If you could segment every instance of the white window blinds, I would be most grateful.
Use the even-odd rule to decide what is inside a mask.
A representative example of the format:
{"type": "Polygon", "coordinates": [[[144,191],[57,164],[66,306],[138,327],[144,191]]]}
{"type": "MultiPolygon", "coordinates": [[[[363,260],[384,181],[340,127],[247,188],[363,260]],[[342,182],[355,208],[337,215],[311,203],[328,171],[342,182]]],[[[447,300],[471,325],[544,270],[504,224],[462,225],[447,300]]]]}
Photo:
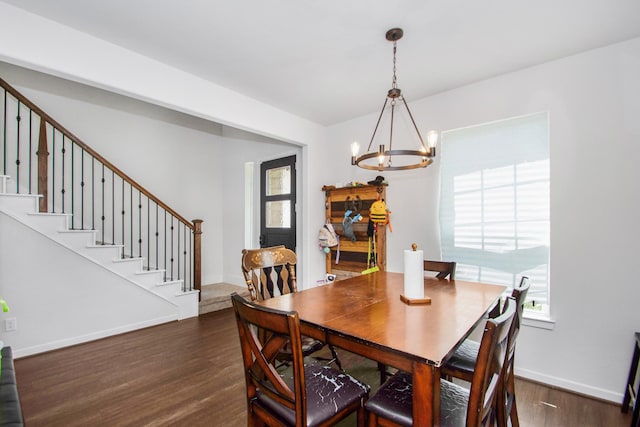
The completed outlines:
{"type": "Polygon", "coordinates": [[[550,226],[549,175],[549,129],[547,112],[445,132],[442,140],[440,221],[443,259],[457,261],[456,279],[502,284],[514,287],[524,274],[532,280],[526,307],[548,315],[549,293],[549,230],[550,226]]]}

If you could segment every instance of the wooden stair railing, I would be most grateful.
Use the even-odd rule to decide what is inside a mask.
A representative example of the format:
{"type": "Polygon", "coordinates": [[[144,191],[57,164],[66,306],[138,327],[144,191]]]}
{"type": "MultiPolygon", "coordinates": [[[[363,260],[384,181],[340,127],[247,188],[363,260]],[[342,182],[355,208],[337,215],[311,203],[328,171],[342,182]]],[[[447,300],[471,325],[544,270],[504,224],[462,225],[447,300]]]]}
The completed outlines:
{"type": "Polygon", "coordinates": [[[32,194],[32,181],[37,182],[37,194],[41,195],[39,212],[71,213],[71,229],[89,229],[98,231],[99,244],[123,245],[122,258],[144,257],[147,261],[146,269],[165,269],[165,281],[183,280],[183,291],[201,290],[201,249],[202,219],[188,221],[85,143],[1,78],[0,85],[3,89],[0,108],[2,128],[2,174],[11,176],[16,182],[16,192],[32,194]],[[35,139],[38,147],[34,152],[35,139]]]}

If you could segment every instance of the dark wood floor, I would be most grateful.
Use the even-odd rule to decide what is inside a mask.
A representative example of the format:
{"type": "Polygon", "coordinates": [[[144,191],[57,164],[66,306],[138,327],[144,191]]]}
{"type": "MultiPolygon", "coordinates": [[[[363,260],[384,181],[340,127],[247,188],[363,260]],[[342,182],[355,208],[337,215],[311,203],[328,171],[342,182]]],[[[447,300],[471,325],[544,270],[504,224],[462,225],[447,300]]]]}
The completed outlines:
{"type": "MultiPolygon", "coordinates": [[[[232,312],[228,309],[191,319],[166,324],[81,345],[16,360],[16,371],[25,422],[29,426],[246,426],[244,383],[237,332],[232,312]]],[[[518,381],[516,385],[521,426],[628,426],[631,420],[630,414],[621,414],[618,406],[524,381],[518,381]]],[[[376,363],[341,351],[341,357],[351,373],[377,387],[376,363]]],[[[340,425],[353,425],[352,419],[340,425]]]]}

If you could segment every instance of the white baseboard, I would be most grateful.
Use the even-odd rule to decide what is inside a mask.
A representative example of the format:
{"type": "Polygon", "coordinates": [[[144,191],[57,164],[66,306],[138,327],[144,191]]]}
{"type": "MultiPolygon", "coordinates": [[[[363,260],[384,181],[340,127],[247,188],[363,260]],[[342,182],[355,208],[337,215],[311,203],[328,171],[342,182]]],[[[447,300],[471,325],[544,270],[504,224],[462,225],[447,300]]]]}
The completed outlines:
{"type": "Polygon", "coordinates": [[[562,378],[551,376],[537,372],[525,369],[521,369],[515,368],[515,376],[562,389],[583,395],[607,401],[618,404],[621,404],[624,396],[622,392],[608,390],[569,380],[562,378]]]}
{"type": "Polygon", "coordinates": [[[13,348],[14,357],[19,358],[54,350],[99,339],[132,331],[169,322],[178,320],[178,315],[171,315],[132,324],[125,325],[120,327],[94,332],[84,335],[68,338],[39,345],[20,349],[13,348]]]}

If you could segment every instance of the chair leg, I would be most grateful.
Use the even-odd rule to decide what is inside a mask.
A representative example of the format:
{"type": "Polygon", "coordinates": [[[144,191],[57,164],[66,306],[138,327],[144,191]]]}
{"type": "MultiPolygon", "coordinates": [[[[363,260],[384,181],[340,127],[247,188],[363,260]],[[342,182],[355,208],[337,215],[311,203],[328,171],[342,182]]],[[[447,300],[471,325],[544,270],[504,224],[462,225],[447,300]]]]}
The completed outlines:
{"type": "Polygon", "coordinates": [[[247,418],[247,426],[250,427],[263,427],[265,426],[265,422],[256,415],[255,415],[251,409],[248,411],[247,418]]]}
{"type": "Polygon", "coordinates": [[[370,427],[377,427],[377,422],[378,418],[376,414],[372,412],[368,412],[367,415],[368,419],[367,422],[367,426],[370,427]]]}
{"type": "Polygon", "coordinates": [[[364,407],[364,402],[362,402],[357,412],[357,426],[360,427],[365,427],[366,425],[366,415],[367,417],[366,411],[364,407]]]}
{"type": "Polygon", "coordinates": [[[505,389],[505,385],[503,381],[498,387],[497,393],[494,404],[493,417],[495,421],[495,425],[499,427],[508,427],[508,404],[507,393],[505,389]]]}
{"type": "Polygon", "coordinates": [[[622,413],[627,413],[628,411],[631,399],[631,389],[635,383],[639,363],[640,359],[640,347],[637,341],[636,343],[632,358],[632,362],[630,367],[628,379],[624,397],[621,408],[622,413]]]}
{"type": "Polygon", "coordinates": [[[340,360],[337,353],[336,349],[331,345],[329,345],[330,350],[332,354],[333,361],[335,362],[338,367],[340,371],[344,371],[340,360]]]}
{"type": "Polygon", "coordinates": [[[380,375],[380,385],[384,384],[387,378],[387,368],[385,364],[378,362],[378,368],[380,375]]]}
{"type": "Polygon", "coordinates": [[[517,409],[515,395],[513,395],[513,399],[510,413],[509,414],[509,418],[511,422],[512,427],[519,427],[519,423],[517,409]]]}
{"type": "Polygon", "coordinates": [[[506,375],[506,378],[502,379],[498,387],[495,405],[496,420],[499,427],[507,427],[510,419],[512,427],[519,427],[519,423],[516,404],[515,395],[514,359],[512,357],[507,363],[503,375],[506,375]]]}
{"type": "Polygon", "coordinates": [[[510,419],[512,427],[519,427],[519,422],[516,402],[515,383],[514,368],[512,365],[509,374],[506,393],[507,412],[506,416],[510,419]]]}
{"type": "Polygon", "coordinates": [[[632,420],[632,424],[630,424],[634,427],[639,427],[640,425],[640,404],[636,403],[636,405],[634,407],[633,415],[632,420]]]}

